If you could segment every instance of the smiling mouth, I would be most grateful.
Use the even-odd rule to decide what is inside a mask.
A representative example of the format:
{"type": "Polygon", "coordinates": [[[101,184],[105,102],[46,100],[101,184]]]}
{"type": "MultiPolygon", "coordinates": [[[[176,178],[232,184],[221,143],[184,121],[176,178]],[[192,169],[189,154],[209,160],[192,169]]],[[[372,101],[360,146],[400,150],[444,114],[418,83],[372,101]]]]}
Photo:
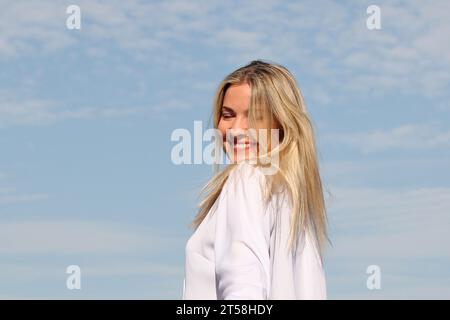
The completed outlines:
{"type": "MultiPolygon", "coordinates": [[[[236,143],[233,145],[232,146],[235,149],[246,149],[252,147],[254,147],[258,144],[249,142],[244,142],[242,143],[236,143]]],[[[231,144],[229,145],[231,146],[231,144]]]]}
{"type": "Polygon", "coordinates": [[[240,150],[246,150],[252,148],[253,150],[253,148],[257,149],[258,148],[258,144],[257,142],[247,138],[248,139],[239,139],[238,141],[237,137],[225,136],[227,137],[224,136],[223,142],[228,148],[235,151],[240,150]]]}

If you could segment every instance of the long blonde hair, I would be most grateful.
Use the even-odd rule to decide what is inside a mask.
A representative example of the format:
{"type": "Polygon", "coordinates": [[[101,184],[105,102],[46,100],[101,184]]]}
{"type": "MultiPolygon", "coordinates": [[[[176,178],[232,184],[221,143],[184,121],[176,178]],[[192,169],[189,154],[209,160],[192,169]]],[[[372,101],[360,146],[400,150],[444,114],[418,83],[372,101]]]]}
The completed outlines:
{"type": "MultiPolygon", "coordinates": [[[[273,122],[277,123],[281,132],[281,140],[279,145],[269,152],[278,152],[279,166],[276,174],[267,180],[269,193],[268,199],[280,185],[285,186],[288,193],[291,209],[291,222],[289,244],[291,248],[297,241],[301,232],[311,232],[322,257],[327,238],[327,224],[326,211],[317,159],[313,127],[307,112],[303,97],[293,75],[284,67],[280,65],[260,60],[256,60],[226,76],[217,89],[214,98],[212,115],[214,128],[218,129],[224,97],[227,89],[232,85],[247,84],[251,87],[251,95],[248,113],[248,119],[249,127],[255,126],[257,116],[264,115],[270,129],[273,122]]],[[[191,225],[196,229],[207,215],[220,193],[229,175],[235,164],[231,163],[213,177],[202,189],[200,195],[205,195],[198,205],[199,211],[191,225]]]]}

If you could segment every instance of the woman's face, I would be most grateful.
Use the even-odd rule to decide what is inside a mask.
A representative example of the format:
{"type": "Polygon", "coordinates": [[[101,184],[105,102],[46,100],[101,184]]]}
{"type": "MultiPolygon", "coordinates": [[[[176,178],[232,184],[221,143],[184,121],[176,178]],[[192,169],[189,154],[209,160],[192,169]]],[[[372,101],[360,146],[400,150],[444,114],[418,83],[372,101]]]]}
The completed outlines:
{"type": "Polygon", "coordinates": [[[239,162],[243,160],[248,160],[250,156],[257,156],[260,146],[254,134],[250,135],[248,128],[248,108],[250,103],[251,89],[248,84],[241,84],[237,85],[233,85],[228,88],[225,94],[218,127],[222,135],[226,152],[232,163],[233,162],[239,162]]]}

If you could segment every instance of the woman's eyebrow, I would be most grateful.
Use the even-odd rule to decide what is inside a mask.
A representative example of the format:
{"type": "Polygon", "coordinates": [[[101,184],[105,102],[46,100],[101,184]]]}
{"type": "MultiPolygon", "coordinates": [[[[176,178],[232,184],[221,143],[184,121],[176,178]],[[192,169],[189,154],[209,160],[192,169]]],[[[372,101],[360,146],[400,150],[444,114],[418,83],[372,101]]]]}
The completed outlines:
{"type": "MultiPolygon", "coordinates": [[[[234,113],[235,111],[230,107],[223,105],[222,108],[224,109],[228,109],[225,111],[232,112],[234,113]]],[[[245,115],[248,115],[248,110],[247,108],[244,112],[245,115]]]]}
{"type": "Polygon", "coordinates": [[[223,105],[222,107],[223,109],[227,109],[228,112],[234,112],[234,110],[230,107],[223,105]]]}

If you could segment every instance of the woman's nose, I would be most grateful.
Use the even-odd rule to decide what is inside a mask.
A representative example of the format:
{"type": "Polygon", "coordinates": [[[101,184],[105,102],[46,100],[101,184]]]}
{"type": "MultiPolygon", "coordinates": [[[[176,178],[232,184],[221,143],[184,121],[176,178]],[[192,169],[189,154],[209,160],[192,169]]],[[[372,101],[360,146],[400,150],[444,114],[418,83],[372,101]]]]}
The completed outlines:
{"type": "Polygon", "coordinates": [[[226,136],[227,134],[227,140],[239,140],[247,134],[246,120],[242,119],[236,118],[230,126],[226,131],[227,131],[226,136]]]}
{"type": "Polygon", "coordinates": [[[230,129],[238,131],[246,130],[247,128],[247,122],[245,118],[243,117],[236,117],[232,124],[230,129]]]}

